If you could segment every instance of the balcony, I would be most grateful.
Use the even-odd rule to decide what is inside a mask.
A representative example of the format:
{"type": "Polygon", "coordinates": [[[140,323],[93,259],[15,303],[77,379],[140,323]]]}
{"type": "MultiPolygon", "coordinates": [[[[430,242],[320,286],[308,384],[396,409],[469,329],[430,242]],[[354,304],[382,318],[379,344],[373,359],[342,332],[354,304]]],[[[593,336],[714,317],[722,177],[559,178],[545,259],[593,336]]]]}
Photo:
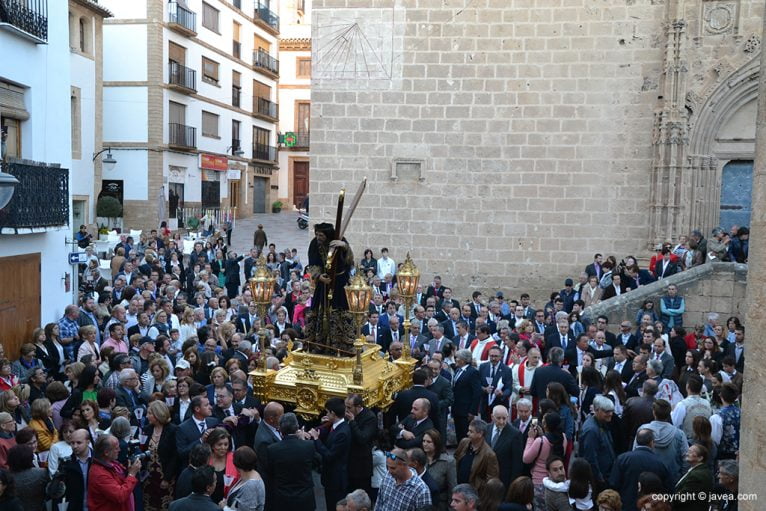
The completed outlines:
{"type": "Polygon", "coordinates": [[[254,99],[253,112],[253,116],[259,118],[272,122],[276,122],[278,118],[278,105],[264,98],[256,97],[254,99]]]}
{"type": "Polygon", "coordinates": [[[241,44],[239,41],[233,40],[232,49],[232,54],[234,58],[240,59],[241,57],[241,44]]]}
{"type": "Polygon", "coordinates": [[[168,4],[168,26],[169,28],[187,36],[196,36],[196,13],[180,5],[179,3],[170,1],[168,4]]]}
{"type": "Polygon", "coordinates": [[[259,3],[255,5],[254,17],[255,21],[269,31],[275,34],[279,33],[279,17],[265,5],[259,3]]]}
{"type": "Polygon", "coordinates": [[[237,151],[241,151],[241,140],[236,138],[232,138],[231,143],[231,153],[232,155],[236,155],[237,151]]]}
{"type": "Polygon", "coordinates": [[[184,150],[195,149],[196,147],[196,128],[176,123],[169,123],[169,146],[184,150]]]}
{"type": "Polygon", "coordinates": [[[0,171],[14,175],[19,181],[12,198],[8,205],[0,211],[0,234],[21,234],[47,231],[53,228],[66,226],[69,222],[69,170],[37,163],[20,163],[0,164],[0,171]]]}
{"type": "Polygon", "coordinates": [[[253,66],[265,74],[274,78],[278,78],[279,74],[279,61],[273,57],[267,52],[262,49],[259,49],[253,53],[253,66]]]}
{"type": "Polygon", "coordinates": [[[196,71],[171,60],[168,64],[169,68],[168,82],[171,89],[173,89],[183,93],[192,94],[196,92],[196,71]]]}
{"type": "Polygon", "coordinates": [[[296,132],[296,143],[293,149],[309,150],[310,144],[310,131],[306,131],[304,132],[296,132]]]}
{"type": "Polygon", "coordinates": [[[269,162],[276,162],[277,158],[277,147],[257,143],[252,145],[253,154],[252,158],[255,160],[259,160],[269,162]]]}
{"type": "Polygon", "coordinates": [[[0,29],[8,31],[37,44],[46,44],[48,35],[47,0],[0,0],[0,29]]]}

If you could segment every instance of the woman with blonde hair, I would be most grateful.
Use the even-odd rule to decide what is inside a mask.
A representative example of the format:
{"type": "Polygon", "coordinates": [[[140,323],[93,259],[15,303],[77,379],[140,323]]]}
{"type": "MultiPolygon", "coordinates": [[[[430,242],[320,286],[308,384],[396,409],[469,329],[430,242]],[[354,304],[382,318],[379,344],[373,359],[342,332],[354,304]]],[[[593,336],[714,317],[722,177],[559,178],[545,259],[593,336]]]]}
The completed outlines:
{"type": "Polygon", "coordinates": [[[75,362],[70,364],[65,367],[64,373],[68,380],[63,383],[71,393],[74,389],[78,387],[78,383],[80,376],[85,368],[85,364],[81,362],[75,362]]]}
{"type": "Polygon", "coordinates": [[[21,407],[21,402],[19,398],[13,390],[8,390],[0,393],[0,412],[5,412],[11,415],[15,420],[17,430],[27,426],[30,422],[31,418],[23,407],[21,407]]]}
{"type": "Polygon", "coordinates": [[[172,377],[170,373],[170,368],[164,358],[160,356],[150,361],[148,373],[148,375],[143,386],[143,390],[141,394],[145,401],[148,401],[148,397],[155,392],[162,392],[163,385],[172,377]]]}
{"type": "Polygon", "coordinates": [[[180,320],[179,341],[181,344],[189,338],[197,335],[197,330],[194,317],[194,309],[190,307],[186,307],[180,320]]]}
{"type": "Polygon", "coordinates": [[[175,444],[176,425],[171,423],[171,413],[165,402],[156,400],[148,404],[146,416],[148,423],[144,430],[147,441],[146,445],[142,447],[143,451],[148,454],[146,465],[148,475],[143,484],[143,502],[145,511],[158,511],[167,509],[173,499],[174,491],[174,484],[179,465],[175,444]]]}
{"type": "Polygon", "coordinates": [[[52,445],[59,441],[58,432],[53,423],[51,403],[47,398],[39,398],[34,401],[31,406],[31,413],[32,419],[29,424],[36,434],[38,442],[37,453],[46,453],[45,457],[47,460],[47,453],[52,445]]]}
{"type": "Polygon", "coordinates": [[[231,391],[231,387],[228,381],[228,372],[222,367],[215,367],[210,373],[210,384],[206,386],[208,398],[211,404],[215,404],[215,398],[216,390],[226,387],[231,391]]]}
{"type": "Polygon", "coordinates": [[[98,345],[96,344],[97,334],[96,328],[92,325],[87,325],[80,327],[79,332],[80,337],[83,341],[77,352],[76,359],[79,362],[85,355],[92,355],[92,358],[96,365],[99,365],[101,362],[98,345]]]}

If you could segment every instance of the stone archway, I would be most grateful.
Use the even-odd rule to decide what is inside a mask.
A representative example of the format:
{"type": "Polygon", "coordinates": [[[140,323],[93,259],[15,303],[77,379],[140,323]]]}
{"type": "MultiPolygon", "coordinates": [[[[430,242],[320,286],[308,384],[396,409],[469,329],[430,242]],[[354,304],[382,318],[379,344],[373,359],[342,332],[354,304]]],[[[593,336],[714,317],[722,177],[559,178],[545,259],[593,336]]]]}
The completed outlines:
{"type": "MultiPolygon", "coordinates": [[[[679,235],[687,234],[697,228],[707,235],[719,222],[722,170],[725,164],[733,160],[752,160],[754,156],[754,114],[756,107],[760,58],[759,53],[718,84],[703,103],[693,91],[687,92],[684,102],[675,101],[673,121],[664,119],[671,117],[664,109],[658,116],[655,140],[656,151],[653,172],[652,204],[653,214],[651,243],[677,239],[679,235]],[[743,119],[753,119],[744,137],[734,132],[743,132],[743,119]]],[[[684,73],[679,72],[679,81],[684,73]]]]}

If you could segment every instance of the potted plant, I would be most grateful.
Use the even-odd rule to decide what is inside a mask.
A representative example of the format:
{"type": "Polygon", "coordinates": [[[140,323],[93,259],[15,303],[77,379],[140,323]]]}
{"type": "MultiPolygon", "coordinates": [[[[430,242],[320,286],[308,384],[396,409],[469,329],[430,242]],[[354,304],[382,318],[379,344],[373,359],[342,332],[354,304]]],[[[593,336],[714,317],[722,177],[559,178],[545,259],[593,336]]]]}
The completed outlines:
{"type": "Polygon", "coordinates": [[[117,222],[113,220],[123,217],[123,206],[116,197],[105,195],[98,199],[96,206],[96,216],[107,219],[107,229],[111,228],[117,222]]]}
{"type": "Polygon", "coordinates": [[[283,205],[284,204],[280,201],[278,200],[272,203],[272,212],[274,213],[278,213],[280,212],[283,205]]]}

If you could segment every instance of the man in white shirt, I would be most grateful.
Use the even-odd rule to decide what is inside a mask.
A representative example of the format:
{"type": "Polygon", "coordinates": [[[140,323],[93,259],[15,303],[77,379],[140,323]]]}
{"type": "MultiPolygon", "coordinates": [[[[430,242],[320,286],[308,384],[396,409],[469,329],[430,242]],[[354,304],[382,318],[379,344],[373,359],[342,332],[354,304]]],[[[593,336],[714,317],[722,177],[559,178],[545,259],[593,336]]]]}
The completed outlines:
{"type": "Polygon", "coordinates": [[[384,247],[381,251],[381,258],[377,262],[377,276],[382,280],[385,278],[386,274],[391,274],[393,278],[396,274],[396,265],[394,260],[388,257],[388,249],[384,247]]]}

